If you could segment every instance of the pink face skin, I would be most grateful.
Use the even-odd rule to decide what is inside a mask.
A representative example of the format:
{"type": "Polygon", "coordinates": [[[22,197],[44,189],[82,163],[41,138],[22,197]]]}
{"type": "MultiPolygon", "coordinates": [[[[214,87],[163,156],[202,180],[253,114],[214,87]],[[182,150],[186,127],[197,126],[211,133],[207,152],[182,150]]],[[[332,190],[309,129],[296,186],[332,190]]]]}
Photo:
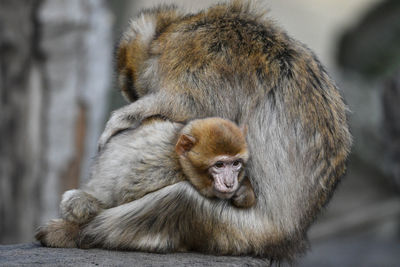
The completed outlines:
{"type": "Polygon", "coordinates": [[[210,173],[214,180],[213,185],[213,189],[215,196],[222,199],[226,199],[231,198],[238,188],[239,184],[238,179],[239,174],[242,168],[242,161],[239,159],[235,159],[232,157],[224,156],[220,156],[215,162],[209,169],[210,173]]]}

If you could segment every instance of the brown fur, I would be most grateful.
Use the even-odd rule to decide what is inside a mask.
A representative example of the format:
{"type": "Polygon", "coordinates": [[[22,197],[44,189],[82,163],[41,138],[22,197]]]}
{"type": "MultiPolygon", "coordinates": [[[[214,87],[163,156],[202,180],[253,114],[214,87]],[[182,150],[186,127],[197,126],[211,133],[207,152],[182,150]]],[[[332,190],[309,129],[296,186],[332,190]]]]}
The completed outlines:
{"type": "MultiPolygon", "coordinates": [[[[138,32],[133,40],[131,36],[123,36],[116,54],[117,64],[117,69],[119,73],[124,74],[124,79],[120,82],[120,86],[122,93],[127,100],[134,101],[138,99],[138,94],[144,94],[146,90],[138,82],[140,73],[145,62],[149,57],[149,52],[148,45],[142,42],[142,37],[138,32]],[[132,88],[136,88],[133,91],[132,88]]],[[[161,32],[174,21],[182,17],[174,6],[161,6],[159,7],[142,11],[140,15],[145,19],[153,20],[156,22],[155,29],[156,35],[161,32]]]]}

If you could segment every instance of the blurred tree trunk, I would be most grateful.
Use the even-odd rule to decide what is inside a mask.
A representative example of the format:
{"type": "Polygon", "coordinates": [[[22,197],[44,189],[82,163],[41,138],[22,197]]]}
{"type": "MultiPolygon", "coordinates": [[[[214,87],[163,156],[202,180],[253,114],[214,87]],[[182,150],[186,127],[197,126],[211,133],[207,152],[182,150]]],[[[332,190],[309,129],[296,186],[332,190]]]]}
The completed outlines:
{"type": "Polygon", "coordinates": [[[63,191],[78,186],[81,173],[87,173],[89,157],[94,155],[97,140],[103,125],[107,91],[110,85],[112,44],[111,33],[112,19],[104,1],[92,0],[1,0],[0,7],[0,174],[0,243],[12,243],[32,240],[35,227],[45,220],[57,216],[60,195],[63,191]]]}

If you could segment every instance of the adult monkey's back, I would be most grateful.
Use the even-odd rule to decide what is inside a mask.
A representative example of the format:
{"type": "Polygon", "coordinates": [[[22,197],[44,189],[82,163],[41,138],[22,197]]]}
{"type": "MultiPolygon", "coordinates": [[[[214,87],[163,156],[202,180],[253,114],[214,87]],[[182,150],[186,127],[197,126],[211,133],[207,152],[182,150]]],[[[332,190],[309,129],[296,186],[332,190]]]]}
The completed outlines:
{"type": "Polygon", "coordinates": [[[145,11],[132,21],[117,50],[118,72],[123,94],[131,101],[137,101],[113,113],[100,140],[100,148],[117,131],[130,127],[147,116],[162,115],[174,121],[184,121],[194,118],[210,116],[220,116],[248,126],[248,140],[251,157],[247,173],[256,193],[257,204],[249,210],[239,210],[223,202],[214,202],[200,197],[185,183],[179,183],[155,192],[137,201],[108,210],[89,223],[82,233],[82,242],[90,246],[118,247],[152,251],[198,250],[211,253],[234,254],[250,254],[278,259],[289,258],[302,249],[307,230],[317,214],[329,199],[338,181],[345,171],[345,163],[351,143],[346,116],[346,108],[336,87],[312,52],[303,45],[289,37],[272,23],[257,7],[253,8],[246,2],[235,1],[230,4],[217,5],[197,14],[183,15],[173,7],[162,7],[145,11]]]}

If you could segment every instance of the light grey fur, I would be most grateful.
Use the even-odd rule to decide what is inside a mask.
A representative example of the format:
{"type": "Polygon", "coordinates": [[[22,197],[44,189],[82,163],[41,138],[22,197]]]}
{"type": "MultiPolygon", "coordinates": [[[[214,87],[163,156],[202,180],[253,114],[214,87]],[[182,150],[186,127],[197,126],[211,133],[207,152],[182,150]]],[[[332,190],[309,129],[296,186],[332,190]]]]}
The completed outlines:
{"type": "Polygon", "coordinates": [[[186,251],[194,249],[207,251],[214,248],[222,254],[244,254],[251,253],[262,254],[263,247],[253,247],[251,252],[249,248],[252,244],[257,244],[260,236],[272,236],[276,230],[273,226],[268,224],[268,219],[266,215],[256,213],[254,209],[238,209],[231,205],[227,201],[205,198],[197,192],[189,182],[184,181],[163,188],[149,194],[138,200],[106,210],[94,218],[81,232],[81,246],[100,246],[113,249],[117,248],[158,252],[179,251],[186,251]],[[210,220],[210,218],[219,218],[216,220],[210,220]],[[231,229],[236,229],[233,233],[231,229]],[[195,237],[195,241],[191,240],[195,237]]]}
{"type": "Polygon", "coordinates": [[[149,125],[143,125],[136,129],[131,129],[123,132],[114,137],[98,155],[93,165],[89,182],[81,189],[70,190],[64,193],[60,206],[61,215],[65,220],[81,223],[86,222],[103,208],[110,208],[139,198],[148,193],[185,179],[180,170],[180,166],[175,151],[175,145],[177,136],[183,125],[166,121],[158,121],[149,125]]]}

